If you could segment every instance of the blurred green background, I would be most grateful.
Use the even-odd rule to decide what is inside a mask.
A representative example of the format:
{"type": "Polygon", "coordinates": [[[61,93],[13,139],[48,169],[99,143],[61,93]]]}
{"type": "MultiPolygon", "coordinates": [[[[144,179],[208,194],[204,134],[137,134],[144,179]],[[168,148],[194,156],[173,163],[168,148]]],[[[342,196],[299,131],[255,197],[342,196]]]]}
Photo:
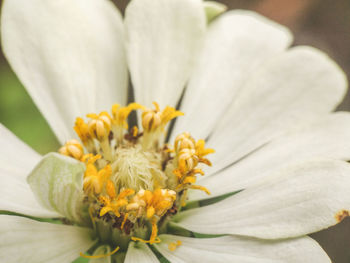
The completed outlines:
{"type": "MultiPolygon", "coordinates": [[[[344,70],[350,77],[350,0],[222,0],[218,2],[225,3],[230,9],[241,8],[254,10],[270,18],[291,28],[295,36],[295,44],[311,45],[327,52],[344,70]]],[[[20,138],[41,154],[56,150],[59,146],[51,130],[21,84],[8,65],[2,53],[0,53],[0,121],[20,138]]],[[[341,224],[311,236],[322,245],[335,263],[350,263],[350,219],[346,218],[341,224]]],[[[339,108],[341,110],[350,110],[350,98],[349,94],[339,108]]],[[[124,0],[114,0],[117,5],[123,11],[128,1],[124,0]]]]}
{"type": "Polygon", "coordinates": [[[2,56],[0,67],[0,122],[13,132],[20,138],[40,153],[43,154],[56,149],[59,147],[58,143],[47,123],[42,116],[23,87],[9,67],[2,56]]]}

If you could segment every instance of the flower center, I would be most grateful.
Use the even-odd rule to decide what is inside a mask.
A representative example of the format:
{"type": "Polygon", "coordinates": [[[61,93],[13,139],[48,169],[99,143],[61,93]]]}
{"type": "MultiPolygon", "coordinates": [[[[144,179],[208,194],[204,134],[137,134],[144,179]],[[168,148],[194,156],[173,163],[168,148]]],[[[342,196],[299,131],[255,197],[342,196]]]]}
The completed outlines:
{"type": "Polygon", "coordinates": [[[74,129],[82,141],[71,140],[59,149],[60,153],[71,157],[85,163],[86,167],[83,184],[84,202],[88,212],[87,223],[92,226],[101,243],[105,243],[125,249],[130,240],[139,241],[152,244],[159,242],[158,232],[168,221],[185,203],[188,189],[198,189],[210,194],[206,188],[195,185],[197,173],[203,175],[203,171],[199,168],[200,164],[211,165],[206,155],[214,152],[214,150],[205,148],[204,140],[195,141],[187,131],[177,136],[173,147],[164,143],[166,125],[173,119],[184,114],[168,106],[161,111],[158,104],[154,103],[156,109],[149,109],[137,103],[132,103],[127,106],[113,105],[111,113],[105,112],[98,114],[88,114],[89,121],[85,122],[82,118],[77,118],[74,129]],[[135,110],[142,110],[142,132],[135,126],[129,129],[128,124],[128,115],[135,110]]]}

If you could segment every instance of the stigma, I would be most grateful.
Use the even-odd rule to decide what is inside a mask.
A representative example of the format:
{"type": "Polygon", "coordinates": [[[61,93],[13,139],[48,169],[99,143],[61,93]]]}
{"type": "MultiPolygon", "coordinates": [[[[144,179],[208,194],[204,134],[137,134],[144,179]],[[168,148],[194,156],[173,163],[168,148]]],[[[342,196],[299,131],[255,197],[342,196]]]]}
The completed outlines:
{"type": "Polygon", "coordinates": [[[124,107],[117,104],[113,105],[110,113],[106,111],[87,114],[86,122],[81,116],[76,119],[74,128],[81,142],[75,139],[70,140],[59,149],[59,153],[76,159],[86,165],[83,182],[84,203],[88,212],[87,221],[95,231],[101,242],[109,242],[113,246],[118,246],[126,240],[132,240],[152,244],[161,242],[158,236],[171,217],[175,215],[185,204],[187,193],[190,189],[201,190],[209,194],[209,190],[195,183],[198,175],[204,175],[202,165],[212,165],[206,156],[215,150],[206,148],[204,140],[196,140],[187,132],[178,135],[172,145],[165,143],[166,129],[170,121],[184,114],[172,107],[168,106],[161,110],[158,103],[153,102],[155,108],[148,108],[137,103],[132,103],[124,107]],[[140,111],[142,130],[135,126],[130,128],[128,122],[129,115],[134,111],[140,111]]]}

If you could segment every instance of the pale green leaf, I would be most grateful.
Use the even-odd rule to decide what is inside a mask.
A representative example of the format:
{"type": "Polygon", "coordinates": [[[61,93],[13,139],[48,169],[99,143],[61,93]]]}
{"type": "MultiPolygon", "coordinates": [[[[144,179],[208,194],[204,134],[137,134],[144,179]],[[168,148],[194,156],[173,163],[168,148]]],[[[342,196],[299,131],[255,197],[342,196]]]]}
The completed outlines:
{"type": "Polygon", "coordinates": [[[28,177],[27,180],[38,201],[45,207],[50,210],[55,211],[70,220],[76,222],[81,222],[81,217],[83,193],[83,177],[85,168],[84,164],[74,159],[55,153],[49,153],[41,160],[28,177]]]}
{"type": "Polygon", "coordinates": [[[204,6],[207,18],[208,24],[212,21],[218,16],[223,13],[227,10],[227,6],[221,3],[213,1],[205,1],[204,4],[204,6]]]}

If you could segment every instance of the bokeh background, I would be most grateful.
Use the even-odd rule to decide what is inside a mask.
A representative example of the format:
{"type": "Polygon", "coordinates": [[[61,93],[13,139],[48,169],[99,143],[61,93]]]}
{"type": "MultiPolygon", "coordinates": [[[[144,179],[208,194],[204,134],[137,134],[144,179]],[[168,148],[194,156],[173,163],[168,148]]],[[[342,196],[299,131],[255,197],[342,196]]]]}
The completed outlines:
{"type": "MultiPolygon", "coordinates": [[[[342,67],[349,77],[350,73],[350,0],[218,0],[227,5],[229,9],[246,9],[253,10],[289,27],[295,35],[294,45],[310,45],[318,48],[326,52],[342,67]]],[[[0,121],[20,138],[40,153],[44,154],[59,147],[58,143],[49,127],[19,81],[10,68],[2,53],[0,53],[0,121]]],[[[350,263],[350,219],[346,218],[341,224],[331,228],[312,235],[324,248],[331,258],[333,263],[350,263]]],[[[339,110],[350,110],[350,98],[349,93],[344,102],[340,105],[339,110]]],[[[124,0],[113,0],[123,12],[128,1],[124,0]]]]}

